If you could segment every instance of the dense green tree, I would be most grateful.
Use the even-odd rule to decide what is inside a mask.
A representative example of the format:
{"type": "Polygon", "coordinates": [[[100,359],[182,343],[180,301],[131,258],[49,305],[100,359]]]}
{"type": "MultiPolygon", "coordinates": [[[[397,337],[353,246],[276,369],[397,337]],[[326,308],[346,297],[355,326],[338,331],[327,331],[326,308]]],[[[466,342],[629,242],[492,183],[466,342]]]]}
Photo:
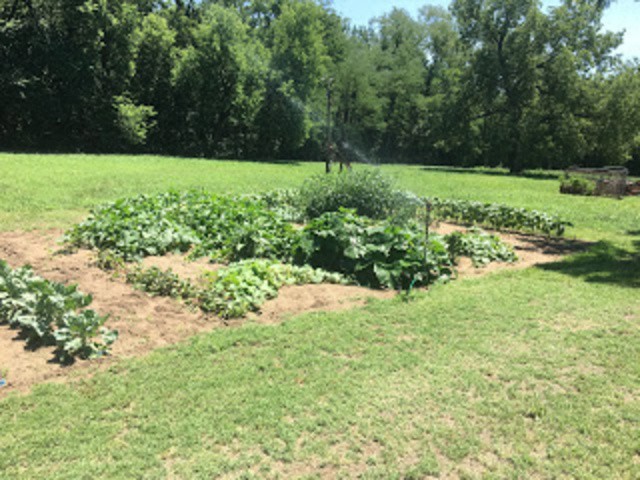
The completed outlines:
{"type": "Polygon", "coordinates": [[[359,152],[385,160],[462,165],[505,165],[516,173],[526,168],[561,168],[570,164],[620,164],[637,157],[640,140],[640,82],[637,64],[623,64],[613,53],[622,35],[602,31],[601,17],[609,2],[564,0],[560,5],[543,11],[537,0],[455,0],[449,10],[426,5],[415,19],[398,8],[363,27],[353,28],[332,9],[328,0],[0,0],[0,143],[4,148],[109,151],[152,151],[176,154],[254,158],[319,158],[326,153],[327,92],[331,92],[333,136],[346,154],[359,152]]]}
{"type": "Polygon", "coordinates": [[[176,136],[175,132],[181,128],[183,122],[174,115],[174,94],[172,78],[177,58],[176,32],[170,28],[168,20],[159,14],[152,13],[144,17],[133,36],[135,73],[131,81],[130,93],[138,104],[152,107],[156,113],[155,126],[147,135],[147,143],[157,151],[172,151],[172,141],[176,136]]]}
{"type": "Polygon", "coordinates": [[[204,18],[194,33],[194,44],[181,51],[174,73],[176,94],[176,111],[183,123],[175,142],[187,151],[193,154],[232,156],[242,156],[250,149],[252,129],[264,92],[264,79],[267,64],[265,60],[266,53],[258,42],[253,41],[237,12],[212,4],[203,14],[204,18]]]}
{"type": "Polygon", "coordinates": [[[537,144],[546,143],[545,151],[555,154],[556,134],[562,136],[559,143],[572,145],[578,153],[582,130],[578,116],[583,113],[577,104],[585,97],[581,93],[582,85],[593,71],[604,71],[611,65],[613,49],[619,45],[619,35],[600,33],[602,8],[588,2],[575,2],[568,0],[545,16],[537,0],[455,0],[452,9],[459,26],[461,37],[472,54],[470,68],[472,76],[468,86],[482,110],[481,115],[484,120],[484,156],[507,166],[515,173],[536,162],[537,144]],[[540,125],[547,127],[546,132],[535,132],[540,125]],[[559,121],[562,125],[560,131],[554,128],[559,121]]]}
{"type": "Polygon", "coordinates": [[[420,136],[421,120],[426,116],[426,66],[428,60],[426,56],[426,32],[423,25],[413,19],[404,10],[394,9],[391,13],[378,19],[379,27],[379,54],[377,60],[380,93],[383,99],[384,119],[386,126],[381,143],[381,156],[388,158],[411,158],[416,156],[417,152],[416,144],[420,136]]]}

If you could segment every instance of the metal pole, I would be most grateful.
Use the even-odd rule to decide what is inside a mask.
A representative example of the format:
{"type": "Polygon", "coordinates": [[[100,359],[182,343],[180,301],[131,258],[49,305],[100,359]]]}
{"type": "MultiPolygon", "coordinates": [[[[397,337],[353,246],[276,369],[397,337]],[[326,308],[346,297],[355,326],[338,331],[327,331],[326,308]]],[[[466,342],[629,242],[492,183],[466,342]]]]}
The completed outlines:
{"type": "Polygon", "coordinates": [[[425,246],[424,255],[425,269],[428,265],[428,258],[429,240],[431,220],[432,204],[429,199],[425,199],[425,246]]]}
{"type": "Polygon", "coordinates": [[[326,163],[326,173],[331,173],[331,165],[333,152],[332,151],[332,138],[331,115],[331,102],[332,92],[331,90],[332,86],[333,78],[328,78],[326,87],[327,91],[327,112],[326,127],[327,145],[326,152],[327,156],[326,163]]]}

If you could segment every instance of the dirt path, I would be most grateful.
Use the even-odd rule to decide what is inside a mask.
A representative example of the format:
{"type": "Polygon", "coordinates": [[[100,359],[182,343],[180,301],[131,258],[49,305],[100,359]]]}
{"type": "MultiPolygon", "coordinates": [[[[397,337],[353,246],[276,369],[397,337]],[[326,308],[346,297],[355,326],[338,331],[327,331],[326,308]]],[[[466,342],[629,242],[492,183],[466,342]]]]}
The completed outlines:
{"type": "MultiPolygon", "coordinates": [[[[80,291],[93,295],[94,301],[91,307],[101,314],[111,315],[106,326],[119,331],[119,338],[113,347],[111,356],[97,361],[78,361],[75,365],[65,367],[53,362],[53,348],[42,348],[35,351],[25,351],[24,342],[16,337],[17,332],[0,325],[0,374],[5,375],[10,385],[0,391],[0,396],[12,390],[26,391],[33,385],[47,381],[67,381],[106,367],[122,358],[143,355],[157,348],[179,342],[201,332],[205,332],[226,325],[220,319],[206,316],[175,300],[151,296],[133,289],[123,281],[99,269],[91,252],[82,250],[72,254],[57,254],[62,231],[0,232],[0,259],[7,261],[14,268],[29,264],[41,277],[67,284],[78,283],[80,291]]],[[[276,299],[266,303],[258,314],[251,314],[248,320],[271,324],[280,322],[283,318],[310,311],[346,310],[365,304],[368,298],[392,298],[396,292],[376,291],[360,287],[333,285],[310,285],[284,287],[276,299]]],[[[515,247],[519,260],[516,264],[495,263],[481,269],[474,269],[470,261],[463,260],[459,266],[459,277],[484,275],[500,269],[519,269],[542,263],[554,262],[583,245],[575,242],[524,235],[508,234],[500,236],[515,247]]],[[[194,279],[204,270],[217,268],[201,261],[190,263],[178,256],[146,259],[145,265],[171,269],[179,275],[194,279]]],[[[463,228],[442,223],[434,229],[439,233],[446,233],[463,228]]]]}

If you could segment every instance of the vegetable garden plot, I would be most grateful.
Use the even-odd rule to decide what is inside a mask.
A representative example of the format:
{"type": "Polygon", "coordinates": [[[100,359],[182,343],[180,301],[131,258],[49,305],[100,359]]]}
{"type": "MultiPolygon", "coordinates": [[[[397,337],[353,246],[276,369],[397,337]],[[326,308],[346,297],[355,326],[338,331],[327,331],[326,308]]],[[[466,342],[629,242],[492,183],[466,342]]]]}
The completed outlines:
{"type": "MultiPolygon", "coordinates": [[[[55,347],[44,347],[34,351],[25,350],[25,341],[15,339],[18,332],[0,325],[0,369],[9,383],[8,387],[0,390],[0,396],[15,391],[24,391],[41,382],[64,382],[84,377],[98,370],[109,368],[123,358],[145,355],[154,350],[184,341],[197,334],[210,331],[230,324],[168,297],[153,296],[135,289],[120,278],[98,267],[95,253],[84,249],[65,255],[50,254],[60,248],[58,241],[64,234],[59,231],[35,232],[0,232],[0,254],[13,268],[29,263],[40,277],[66,284],[77,283],[79,290],[93,296],[91,307],[102,315],[110,315],[104,327],[120,332],[118,339],[111,347],[111,354],[100,359],[88,361],[80,360],[69,366],[52,363],[55,347]]],[[[352,286],[322,284],[286,287],[280,290],[277,301],[266,302],[264,315],[252,316],[253,322],[272,323],[279,321],[283,315],[295,315],[309,311],[328,310],[344,310],[364,305],[366,298],[389,298],[390,293],[352,286]]],[[[185,257],[174,256],[169,258],[181,263],[186,261],[185,257]]]]}
{"type": "MultiPolygon", "coordinates": [[[[114,358],[137,355],[224,324],[219,320],[243,316],[264,309],[266,322],[276,321],[283,313],[300,313],[307,310],[348,308],[368,297],[388,298],[393,289],[408,289],[456,276],[455,271],[469,272],[466,257],[476,266],[492,262],[489,271],[499,262],[514,262],[514,250],[497,236],[478,231],[468,233],[434,232],[426,243],[421,223],[409,217],[402,222],[372,219],[344,209],[322,213],[302,226],[290,223],[305,218],[297,203],[295,191],[238,197],[223,197],[200,191],[189,191],[123,199],[95,209],[88,219],[70,230],[66,237],[67,245],[77,249],[65,255],[49,255],[56,248],[51,237],[45,242],[34,233],[27,242],[17,234],[4,234],[10,241],[0,242],[0,256],[8,259],[12,265],[32,264],[40,276],[66,284],[79,283],[81,290],[94,295],[94,306],[101,315],[112,315],[105,326],[120,331],[120,339],[113,347],[114,358]],[[206,261],[198,261],[198,269],[205,275],[188,278],[170,271],[172,258],[185,266],[187,261],[202,258],[219,263],[208,270],[206,261]],[[167,253],[176,255],[163,258],[163,268],[141,268],[130,262],[167,253]],[[117,279],[109,268],[125,273],[117,279]],[[218,315],[218,319],[205,316],[200,310],[218,315]],[[134,290],[133,285],[156,296],[134,290]],[[28,253],[21,250],[30,245],[28,253]],[[301,298],[301,306],[294,303],[301,298]]],[[[41,352],[20,352],[13,348],[12,355],[0,356],[0,363],[10,365],[11,378],[24,377],[17,385],[23,388],[37,382],[66,374],[54,369],[41,352]],[[33,354],[26,368],[16,364],[14,357],[22,359],[33,354]]],[[[12,338],[0,328],[0,347],[12,338]]],[[[518,266],[527,266],[529,253],[525,249],[518,266]]],[[[415,197],[398,195],[413,202],[415,197]]]]}

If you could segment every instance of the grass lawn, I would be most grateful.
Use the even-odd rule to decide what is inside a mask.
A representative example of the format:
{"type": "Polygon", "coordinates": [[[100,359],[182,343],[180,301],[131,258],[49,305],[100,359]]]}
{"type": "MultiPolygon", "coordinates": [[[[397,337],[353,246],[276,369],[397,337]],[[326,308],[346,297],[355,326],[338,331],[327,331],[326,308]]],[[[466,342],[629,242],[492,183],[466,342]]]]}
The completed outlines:
{"type": "MultiPolygon", "coordinates": [[[[246,325],[201,336],[142,358],[120,362],[108,371],[72,385],[41,385],[30,394],[0,399],[0,478],[355,478],[426,478],[640,478],[640,198],[619,200],[560,196],[556,179],[508,177],[495,171],[450,171],[391,165],[384,168],[415,193],[501,202],[559,213],[576,224],[569,235],[597,242],[589,251],[552,265],[461,280],[438,286],[408,301],[375,302],[353,312],[310,314],[288,320],[277,326],[246,325]]],[[[154,157],[0,155],[0,230],[71,225],[93,204],[129,194],[200,186],[222,192],[245,192],[297,185],[309,175],[323,170],[319,164],[265,164],[174,159],[154,157]]]]}

